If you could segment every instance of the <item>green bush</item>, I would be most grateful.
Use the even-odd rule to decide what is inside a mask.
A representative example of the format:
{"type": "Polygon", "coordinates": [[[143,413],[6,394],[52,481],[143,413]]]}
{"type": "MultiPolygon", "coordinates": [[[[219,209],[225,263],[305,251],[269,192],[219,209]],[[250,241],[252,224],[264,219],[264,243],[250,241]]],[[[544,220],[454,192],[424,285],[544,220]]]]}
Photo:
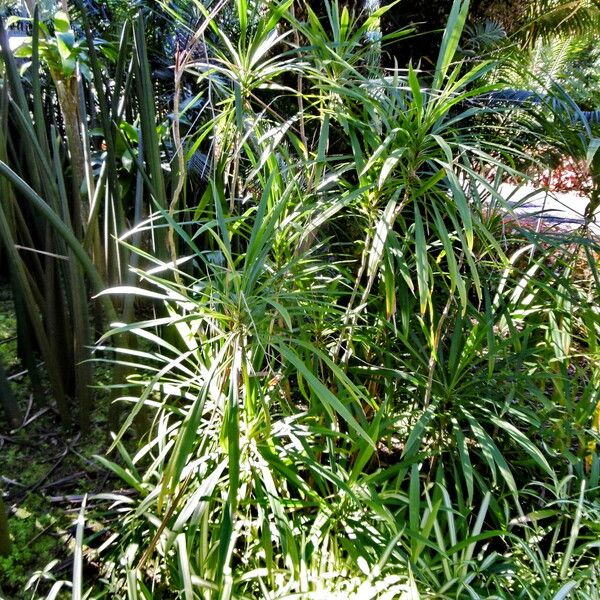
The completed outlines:
{"type": "MultiPolygon", "coordinates": [[[[96,359],[116,366],[113,393],[125,419],[112,419],[113,445],[97,462],[119,480],[114,492],[97,494],[84,501],[77,522],[72,582],[55,582],[78,597],[169,598],[554,598],[596,598],[598,569],[598,371],[597,246],[584,229],[568,236],[515,227],[499,187],[505,177],[526,177],[512,165],[535,161],[522,140],[537,137],[556,147],[592,154],[597,144],[583,121],[568,127],[571,104],[562,95],[555,111],[539,101],[526,109],[488,102],[493,62],[458,58],[469,6],[467,0],[454,1],[434,70],[380,68],[380,49],[409,30],[380,35],[381,8],[358,16],[330,1],[321,19],[309,8],[296,14],[291,1],[263,3],[240,1],[196,7],[204,17],[176,58],[171,114],[158,112],[144,37],[144,12],[124,24],[118,60],[136,82],[139,113],[124,122],[111,106],[119,138],[131,161],[114,172],[129,184],[114,188],[133,201],[134,224],[125,232],[124,220],[111,230],[120,239],[110,255],[130,263],[101,297],[113,323],[95,348],[96,359]],[[93,560],[100,572],[96,581],[84,580],[83,560],[93,560]],[[85,539],[85,522],[101,533],[85,539]]],[[[63,238],[92,278],[98,272],[71,234],[63,238]]],[[[107,214],[117,217],[120,209],[107,184],[107,214]]],[[[27,199],[41,206],[31,187],[20,186],[27,199]]],[[[56,213],[45,213],[57,231],[56,213]]]]}

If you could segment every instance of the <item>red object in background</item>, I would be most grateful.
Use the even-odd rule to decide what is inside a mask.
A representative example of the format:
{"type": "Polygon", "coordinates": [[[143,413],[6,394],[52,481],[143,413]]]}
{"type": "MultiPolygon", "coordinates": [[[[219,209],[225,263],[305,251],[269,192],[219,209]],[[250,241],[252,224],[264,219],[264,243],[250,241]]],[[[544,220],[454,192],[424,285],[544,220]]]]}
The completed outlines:
{"type": "Polygon", "coordinates": [[[575,191],[583,195],[589,192],[592,187],[592,183],[588,168],[584,161],[577,161],[570,157],[566,157],[561,162],[558,167],[552,170],[548,169],[544,170],[535,180],[536,184],[541,187],[547,187],[549,191],[560,192],[566,192],[575,191]]]}

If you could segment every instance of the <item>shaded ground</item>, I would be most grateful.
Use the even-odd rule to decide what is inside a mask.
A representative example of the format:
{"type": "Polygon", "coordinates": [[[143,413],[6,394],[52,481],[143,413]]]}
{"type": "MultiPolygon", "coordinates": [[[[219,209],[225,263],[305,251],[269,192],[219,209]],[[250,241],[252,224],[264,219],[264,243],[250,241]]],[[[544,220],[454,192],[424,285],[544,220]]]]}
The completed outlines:
{"type": "Polygon", "coordinates": [[[12,549],[9,556],[0,558],[0,600],[19,600],[43,596],[51,584],[41,585],[35,597],[25,586],[33,573],[44,568],[52,561],[56,561],[52,571],[54,576],[70,579],[72,560],[70,556],[73,539],[73,523],[79,509],[80,495],[84,490],[101,490],[106,483],[106,473],[88,458],[101,451],[105,440],[103,415],[95,414],[95,429],[84,439],[60,426],[54,409],[50,406],[37,406],[33,403],[29,382],[17,358],[16,329],[14,311],[7,288],[0,288],[0,355],[8,372],[12,389],[16,395],[24,418],[22,424],[15,429],[10,429],[0,409],[0,489],[9,517],[9,529],[12,540],[12,549]]]}

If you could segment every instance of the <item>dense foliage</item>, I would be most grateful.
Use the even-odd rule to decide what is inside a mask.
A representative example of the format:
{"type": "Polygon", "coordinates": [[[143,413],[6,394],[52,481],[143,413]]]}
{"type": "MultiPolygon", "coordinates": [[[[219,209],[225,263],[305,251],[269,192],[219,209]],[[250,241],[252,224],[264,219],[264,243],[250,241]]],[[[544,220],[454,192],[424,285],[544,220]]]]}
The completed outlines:
{"type": "MultiPolygon", "coordinates": [[[[30,376],[35,403],[46,404],[49,391],[63,426],[87,430],[105,399],[92,391],[102,369],[110,368],[110,448],[94,460],[111,476],[104,490],[82,497],[73,534],[73,578],[66,579],[50,567],[36,574],[20,597],[127,598],[382,598],[599,598],[600,458],[598,250],[591,226],[600,198],[600,157],[593,105],[579,106],[559,81],[545,82],[546,66],[526,81],[523,65],[540,54],[547,39],[532,26],[508,39],[503,29],[468,24],[469,1],[455,0],[437,44],[437,59],[388,68],[384,54],[413,35],[410,23],[390,31],[381,25],[396,6],[371,3],[359,14],[338,3],[254,2],[250,0],[85,4],[80,0],[32,11],[26,22],[14,12],[0,30],[0,241],[17,313],[19,354],[30,376]],[[561,159],[576,161],[587,171],[589,206],[580,229],[569,232],[522,224],[502,192],[504,181],[523,181],[561,159]],[[9,33],[24,22],[28,34],[16,48],[9,33]]],[[[7,393],[1,402],[10,423],[20,423],[22,406],[7,393]]],[[[589,15],[569,25],[584,37],[594,17],[589,15]]]]}

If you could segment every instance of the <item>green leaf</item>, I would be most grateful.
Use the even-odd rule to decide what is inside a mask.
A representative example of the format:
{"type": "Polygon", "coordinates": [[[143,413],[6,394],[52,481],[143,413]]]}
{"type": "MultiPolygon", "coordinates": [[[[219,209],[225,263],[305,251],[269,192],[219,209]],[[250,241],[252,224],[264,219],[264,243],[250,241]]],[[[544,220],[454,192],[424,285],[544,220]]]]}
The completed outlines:
{"type": "Polygon", "coordinates": [[[76,65],[76,59],[74,51],[74,37],[71,31],[66,33],[61,33],[57,34],[57,46],[61,62],[63,76],[70,77],[75,73],[76,65]]]}
{"type": "Polygon", "coordinates": [[[87,500],[87,496],[84,495],[77,519],[76,526],[75,547],[74,552],[73,567],[72,590],[72,600],[82,600],[83,596],[83,541],[85,522],[85,513],[87,500]]]}
{"type": "Polygon", "coordinates": [[[123,167],[127,172],[131,172],[133,168],[134,163],[134,159],[132,155],[129,151],[124,151],[121,157],[121,160],[123,167]]]}
{"type": "Polygon", "coordinates": [[[600,138],[592,138],[589,143],[586,154],[586,162],[589,168],[593,162],[597,152],[600,147],[600,138]]]}
{"type": "Polygon", "coordinates": [[[392,230],[394,222],[397,203],[396,194],[388,203],[376,227],[368,261],[367,274],[369,278],[375,277],[380,265],[384,250],[388,234],[392,230]]]}
{"type": "Polygon", "coordinates": [[[552,600],[564,600],[570,597],[572,592],[578,585],[577,581],[569,581],[562,586],[559,590],[552,598],[552,600]]]}
{"type": "Polygon", "coordinates": [[[410,61],[408,69],[408,80],[412,95],[412,99],[415,106],[417,110],[417,115],[420,116],[423,108],[424,102],[424,95],[419,81],[416,73],[412,65],[412,61],[410,61]]]}
{"type": "Polygon", "coordinates": [[[424,435],[430,422],[435,415],[436,407],[433,403],[422,414],[410,433],[402,453],[402,458],[411,459],[418,450],[423,440],[424,435]]]}
{"type": "Polygon", "coordinates": [[[119,129],[124,132],[128,139],[132,143],[138,143],[139,137],[138,129],[131,124],[125,121],[124,121],[119,124],[119,129]]]}
{"type": "Polygon", "coordinates": [[[348,426],[372,447],[376,446],[368,434],[358,423],[346,407],[313,373],[292,349],[282,344],[278,344],[277,348],[281,355],[292,364],[305,379],[313,391],[332,417],[335,411],[344,419],[348,426]]]}
{"type": "Polygon", "coordinates": [[[74,52],[75,46],[75,40],[73,32],[67,32],[65,33],[59,33],[56,37],[58,50],[61,57],[64,60],[72,58],[74,52]]]}
{"type": "Polygon", "coordinates": [[[68,15],[63,11],[60,10],[55,13],[54,20],[54,25],[57,32],[61,33],[65,33],[69,32],[70,28],[70,21],[68,15]]]}
{"type": "Polygon", "coordinates": [[[141,493],[145,493],[141,483],[129,472],[119,465],[102,456],[96,456],[95,459],[106,469],[112,472],[126,483],[141,493]]]}
{"type": "Polygon", "coordinates": [[[470,505],[473,498],[474,491],[474,487],[473,483],[474,479],[474,470],[470,458],[467,442],[458,422],[453,418],[453,423],[455,435],[460,461],[460,466],[464,476],[467,489],[467,503],[470,505]]]}
{"type": "Polygon", "coordinates": [[[6,18],[5,23],[5,28],[8,30],[13,26],[18,23],[23,22],[31,22],[32,20],[31,18],[18,16],[19,15],[11,15],[6,18]]]}
{"type": "Polygon", "coordinates": [[[537,446],[521,431],[512,424],[505,420],[494,416],[492,416],[491,421],[499,428],[507,432],[510,437],[528,454],[532,457],[535,462],[553,479],[556,475],[545,457],[537,446]]]}
{"type": "Polygon", "coordinates": [[[469,0],[454,0],[444,33],[438,57],[433,85],[433,89],[437,90],[441,89],[442,84],[451,63],[455,56],[468,14],[469,4],[469,0]]]}
{"type": "Polygon", "coordinates": [[[406,148],[402,147],[393,150],[385,160],[380,173],[378,181],[378,187],[381,189],[386,181],[386,180],[401,158],[406,150],[406,148]]]}
{"type": "Polygon", "coordinates": [[[414,225],[415,229],[415,249],[416,263],[417,279],[421,314],[425,314],[430,298],[429,279],[430,281],[430,271],[428,261],[428,254],[422,217],[418,204],[415,201],[415,221],[414,225]]]}
{"type": "Polygon", "coordinates": [[[27,42],[20,45],[13,53],[16,58],[30,58],[32,55],[32,46],[31,42],[27,42]]]}

